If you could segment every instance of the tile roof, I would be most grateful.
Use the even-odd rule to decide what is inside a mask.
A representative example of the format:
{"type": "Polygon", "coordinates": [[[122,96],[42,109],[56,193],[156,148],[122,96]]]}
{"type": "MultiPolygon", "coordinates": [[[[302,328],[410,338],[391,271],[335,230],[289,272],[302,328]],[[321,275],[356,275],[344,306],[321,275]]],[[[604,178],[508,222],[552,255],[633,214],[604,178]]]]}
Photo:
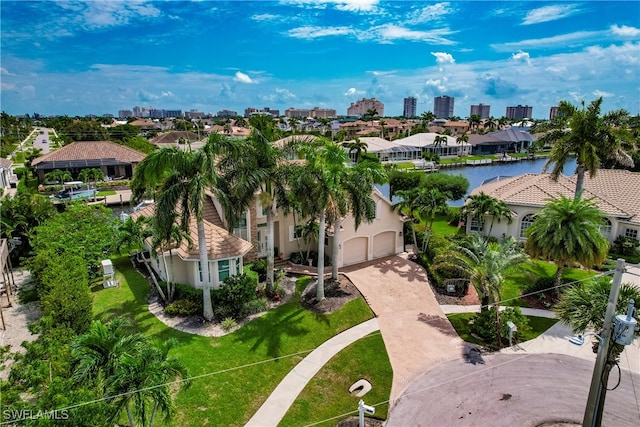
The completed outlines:
{"type": "Polygon", "coordinates": [[[186,141],[197,141],[201,139],[198,134],[188,131],[172,131],[170,132],[162,133],[153,138],[150,142],[153,144],[168,144],[175,145],[179,138],[182,138],[186,141]]]}
{"type": "MultiPolygon", "coordinates": [[[[223,259],[242,256],[249,252],[254,245],[230,233],[224,228],[210,222],[205,216],[204,225],[208,251],[208,257],[210,260],[223,259]]],[[[181,258],[187,260],[195,260],[199,259],[199,253],[197,223],[196,219],[192,216],[189,226],[189,234],[192,241],[191,248],[188,241],[183,241],[179,248],[174,248],[176,254],[181,258]]],[[[134,219],[140,216],[153,217],[154,213],[155,205],[149,205],[130,215],[134,219]]],[[[207,205],[213,206],[213,203],[205,203],[205,211],[207,205]]]]}
{"type": "MultiPolygon", "coordinates": [[[[599,208],[608,215],[623,218],[631,222],[640,223],[640,174],[624,170],[617,170],[603,169],[598,171],[594,178],[585,175],[583,198],[592,198],[599,208]]],[[[569,177],[561,175],[556,182],[552,180],[549,174],[525,174],[514,177],[488,183],[474,189],[470,194],[477,194],[481,192],[511,204],[519,205],[542,206],[548,200],[559,196],[572,197],[575,191],[576,175],[569,177]]]]}
{"type": "Polygon", "coordinates": [[[108,141],[78,141],[65,146],[59,149],[44,155],[33,160],[32,165],[35,166],[40,163],[47,162],[78,160],[115,159],[121,162],[130,163],[137,163],[143,160],[146,156],[145,154],[125,146],[108,141]]]}
{"type": "Polygon", "coordinates": [[[13,163],[12,160],[4,158],[0,158],[0,168],[6,169],[10,169],[13,163]]]}

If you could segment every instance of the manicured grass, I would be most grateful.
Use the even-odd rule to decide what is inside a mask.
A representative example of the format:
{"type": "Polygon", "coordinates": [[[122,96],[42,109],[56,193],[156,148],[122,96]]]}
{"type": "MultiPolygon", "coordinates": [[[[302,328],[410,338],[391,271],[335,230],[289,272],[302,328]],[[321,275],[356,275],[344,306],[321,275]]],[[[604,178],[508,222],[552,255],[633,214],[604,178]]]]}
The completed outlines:
{"type": "Polygon", "coordinates": [[[117,194],[115,190],[102,190],[104,191],[99,191],[96,193],[96,197],[102,197],[115,195],[117,194]]]}
{"type": "Polygon", "coordinates": [[[464,230],[454,225],[450,225],[448,216],[444,215],[437,215],[433,223],[433,231],[435,236],[444,237],[460,233],[464,233],[464,230]]]}
{"type": "Polygon", "coordinates": [[[147,306],[149,286],[143,277],[135,271],[126,256],[114,260],[120,287],[102,290],[101,283],[94,287],[94,315],[103,320],[119,317],[129,318],[135,325],[136,330],[162,342],[173,337],[178,343],[171,353],[188,368],[190,376],[202,376],[193,380],[190,388],[178,394],[176,399],[177,413],[170,425],[182,426],[203,425],[239,426],[245,424],[284,376],[307,354],[329,338],[372,317],[371,311],[362,298],[349,302],[340,310],[329,315],[316,314],[304,309],[299,302],[299,293],[311,279],[307,278],[299,279],[297,294],[287,303],[247,324],[233,333],[220,337],[209,338],[180,332],[165,325],[149,312],[147,306]]]}
{"type": "Polygon", "coordinates": [[[411,169],[415,168],[415,165],[411,162],[404,162],[395,164],[396,165],[398,169],[411,169]]]}
{"type": "MultiPolygon", "coordinates": [[[[458,314],[451,314],[447,316],[457,333],[464,341],[480,345],[487,345],[484,341],[477,339],[471,335],[471,324],[469,323],[477,313],[460,313],[458,314]]],[[[533,316],[526,316],[529,322],[528,329],[518,331],[519,337],[517,342],[524,342],[536,338],[547,330],[559,320],[533,316]]]]}
{"type": "MultiPolygon", "coordinates": [[[[369,405],[375,405],[389,400],[393,374],[382,337],[378,331],[358,341],[344,349],[330,360],[307,385],[285,416],[279,426],[301,426],[328,420],[316,425],[321,426],[335,426],[339,420],[348,416],[337,417],[350,412],[349,416],[357,416],[358,401],[362,399],[369,405]],[[361,398],[348,394],[348,388],[359,379],[367,379],[372,385],[371,391],[361,398]]],[[[375,418],[386,419],[388,410],[388,403],[383,403],[375,407],[375,418]]]]}
{"type": "MultiPolygon", "coordinates": [[[[555,264],[540,260],[532,260],[531,264],[513,267],[506,272],[506,278],[503,284],[501,295],[501,299],[505,305],[525,307],[529,307],[528,303],[520,298],[520,295],[523,291],[528,283],[534,282],[539,278],[554,278],[557,268],[555,264]]],[[[593,271],[565,268],[563,272],[563,278],[573,280],[583,280],[593,276],[598,273],[593,271]]]]}

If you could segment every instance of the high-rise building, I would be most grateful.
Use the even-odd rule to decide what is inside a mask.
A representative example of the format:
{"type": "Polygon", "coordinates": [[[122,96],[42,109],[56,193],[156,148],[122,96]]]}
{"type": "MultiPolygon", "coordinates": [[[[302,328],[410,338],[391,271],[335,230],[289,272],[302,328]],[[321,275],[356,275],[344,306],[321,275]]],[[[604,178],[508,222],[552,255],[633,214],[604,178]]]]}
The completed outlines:
{"type": "Polygon", "coordinates": [[[364,98],[353,103],[351,103],[347,110],[347,116],[362,116],[366,115],[369,110],[374,110],[377,112],[377,116],[384,117],[384,104],[375,98],[364,98]]]}
{"type": "Polygon", "coordinates": [[[251,107],[249,107],[244,110],[244,117],[250,117],[251,115],[258,114],[266,114],[270,115],[274,117],[278,117],[280,115],[280,111],[271,109],[268,107],[264,107],[263,109],[259,109],[251,107]]]}
{"type": "Polygon", "coordinates": [[[555,106],[550,108],[549,116],[549,120],[550,120],[559,115],[559,107],[555,106]]]}
{"type": "Polygon", "coordinates": [[[490,117],[490,105],[486,105],[481,103],[476,105],[471,105],[470,112],[470,116],[475,115],[479,115],[481,119],[485,119],[490,117]]]}
{"type": "Polygon", "coordinates": [[[524,106],[520,105],[515,106],[510,106],[506,107],[506,112],[505,116],[510,119],[517,119],[532,118],[532,107],[526,105],[524,106]]]}
{"type": "Polygon", "coordinates": [[[448,118],[453,117],[454,107],[454,97],[450,97],[446,95],[434,97],[434,115],[438,118],[448,118]]]}
{"type": "Polygon", "coordinates": [[[216,113],[216,116],[219,117],[234,117],[238,116],[238,115],[237,111],[228,110],[224,109],[226,110],[221,110],[216,113]]]}
{"type": "Polygon", "coordinates": [[[133,117],[133,112],[130,110],[119,110],[118,115],[120,119],[125,119],[131,117],[133,117]]]}
{"type": "Polygon", "coordinates": [[[285,117],[306,118],[333,118],[337,117],[337,112],[333,109],[322,109],[318,107],[314,107],[313,109],[297,109],[293,107],[285,110],[285,117]]]}
{"type": "Polygon", "coordinates": [[[416,117],[417,101],[418,100],[414,97],[406,97],[408,98],[404,98],[403,109],[403,117],[408,118],[416,117]]]}

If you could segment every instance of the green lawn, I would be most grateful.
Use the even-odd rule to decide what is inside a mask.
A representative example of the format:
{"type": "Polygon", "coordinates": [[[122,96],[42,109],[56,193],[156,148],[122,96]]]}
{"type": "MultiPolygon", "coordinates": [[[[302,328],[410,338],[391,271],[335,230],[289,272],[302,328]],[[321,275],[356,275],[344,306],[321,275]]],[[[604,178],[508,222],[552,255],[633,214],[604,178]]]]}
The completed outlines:
{"type": "MultiPolygon", "coordinates": [[[[202,376],[193,380],[191,388],[180,393],[176,399],[177,413],[171,425],[210,425],[239,426],[246,423],[285,375],[307,354],[329,338],[372,317],[371,311],[362,298],[347,303],[340,311],[327,315],[314,314],[302,308],[296,296],[287,303],[246,325],[233,333],[217,338],[210,338],[183,333],[167,327],[147,310],[149,287],[144,278],[133,269],[127,256],[114,260],[120,287],[103,290],[100,283],[93,288],[95,317],[106,320],[122,316],[131,319],[137,330],[161,341],[174,337],[179,345],[171,351],[188,369],[191,376],[202,376]]],[[[310,278],[300,278],[297,293],[307,284],[310,278]]]]}
{"type": "MultiPolygon", "coordinates": [[[[487,345],[481,340],[477,339],[471,335],[470,321],[472,320],[476,313],[460,313],[458,314],[451,314],[447,316],[457,333],[464,341],[480,345],[487,345]]],[[[526,316],[529,322],[528,329],[518,331],[519,337],[517,342],[522,342],[534,339],[554,325],[559,320],[533,316],[526,316]]]]}
{"type": "Polygon", "coordinates": [[[343,417],[333,418],[343,414],[357,415],[358,401],[362,399],[369,405],[382,404],[375,406],[375,418],[386,419],[393,374],[384,343],[380,333],[376,332],[358,341],[344,349],[330,360],[307,385],[281,422],[279,426],[302,426],[325,420],[330,420],[316,425],[323,426],[333,426],[343,417]],[[361,398],[350,395],[347,390],[353,383],[362,378],[368,380],[372,385],[372,390],[361,398]]]}
{"type": "Polygon", "coordinates": [[[117,194],[115,190],[102,190],[104,191],[99,191],[96,193],[96,197],[102,197],[115,195],[117,194]]]}

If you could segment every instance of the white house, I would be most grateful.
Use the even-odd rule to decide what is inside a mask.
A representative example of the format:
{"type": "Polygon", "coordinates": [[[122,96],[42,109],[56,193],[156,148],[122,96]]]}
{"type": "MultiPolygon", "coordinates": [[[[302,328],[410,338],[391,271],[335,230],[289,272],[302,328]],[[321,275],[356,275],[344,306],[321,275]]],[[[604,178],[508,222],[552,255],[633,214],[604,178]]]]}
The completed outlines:
{"type": "MultiPolygon", "coordinates": [[[[525,174],[487,183],[473,190],[472,195],[482,192],[499,200],[505,201],[516,215],[510,224],[506,221],[493,221],[491,236],[497,237],[508,236],[525,239],[525,231],[532,223],[535,215],[548,200],[563,196],[572,198],[575,190],[576,176],[569,177],[561,175],[557,181],[553,181],[549,174],[525,174]]],[[[594,178],[590,178],[588,172],[585,176],[583,198],[593,199],[597,206],[605,215],[605,225],[601,230],[610,242],[620,235],[640,240],[640,174],[624,170],[600,169],[594,178]]],[[[471,219],[466,222],[467,232],[477,231],[478,222],[471,219]]],[[[493,219],[488,215],[484,222],[484,233],[488,233],[493,219]]]]}

